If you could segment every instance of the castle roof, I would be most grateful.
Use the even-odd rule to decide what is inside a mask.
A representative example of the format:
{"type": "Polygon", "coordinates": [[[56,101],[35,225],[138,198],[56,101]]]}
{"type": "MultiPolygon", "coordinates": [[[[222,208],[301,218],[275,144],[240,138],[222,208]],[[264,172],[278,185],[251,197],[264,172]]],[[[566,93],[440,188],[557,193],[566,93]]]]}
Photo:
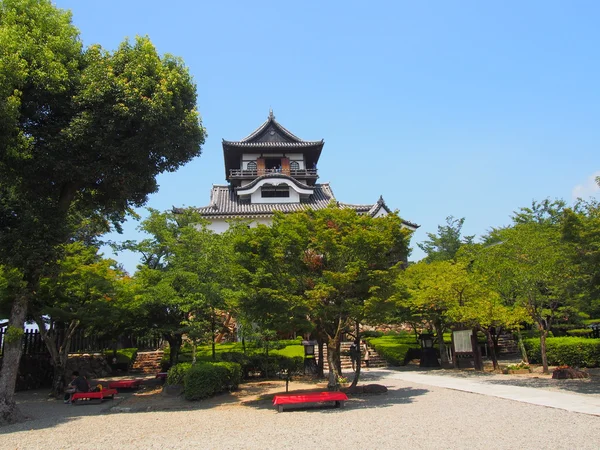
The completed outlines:
{"type": "Polygon", "coordinates": [[[315,141],[309,141],[303,140],[292,133],[276,121],[272,110],[271,109],[267,120],[254,131],[244,138],[239,141],[230,141],[223,139],[222,143],[225,163],[226,178],[229,179],[229,169],[236,168],[239,166],[239,162],[244,151],[257,151],[262,154],[277,153],[301,152],[305,155],[307,163],[311,167],[318,162],[324,143],[323,139],[315,141]]]}
{"type": "MultiPolygon", "coordinates": [[[[271,218],[275,212],[291,213],[310,209],[317,210],[326,208],[333,201],[338,207],[352,209],[361,214],[368,214],[374,217],[382,207],[390,214],[391,210],[385,205],[382,197],[374,204],[353,204],[337,202],[329,183],[321,183],[310,187],[315,190],[312,195],[298,203],[274,203],[260,204],[252,203],[247,199],[242,199],[237,195],[235,187],[228,185],[214,185],[211,192],[210,205],[195,209],[206,219],[228,219],[239,218],[243,219],[264,218],[271,218]]],[[[412,230],[416,230],[419,225],[403,220],[403,225],[412,230]]],[[[181,209],[174,208],[175,213],[181,209]]]]}

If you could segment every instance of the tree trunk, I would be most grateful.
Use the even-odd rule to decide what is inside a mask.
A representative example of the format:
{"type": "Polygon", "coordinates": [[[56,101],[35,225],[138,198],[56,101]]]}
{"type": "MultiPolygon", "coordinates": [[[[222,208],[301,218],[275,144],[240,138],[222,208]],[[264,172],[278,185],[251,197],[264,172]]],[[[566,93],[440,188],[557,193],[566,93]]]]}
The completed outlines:
{"type": "Polygon", "coordinates": [[[473,329],[472,332],[471,339],[472,349],[474,356],[474,369],[477,371],[483,371],[484,369],[481,352],[479,347],[477,333],[477,329],[473,329]]]}
{"type": "Polygon", "coordinates": [[[172,335],[166,335],[165,338],[169,344],[170,350],[170,354],[169,363],[171,367],[177,364],[179,354],[182,343],[182,334],[174,334],[172,335]]]}
{"type": "Polygon", "coordinates": [[[16,298],[12,306],[9,323],[8,331],[15,330],[13,337],[5,335],[5,341],[2,368],[0,370],[0,425],[14,423],[24,419],[14,400],[14,394],[19,367],[22,348],[22,339],[23,325],[26,318],[28,303],[28,295],[24,292],[16,298]]]}
{"type": "Polygon", "coordinates": [[[339,380],[339,373],[337,369],[337,365],[339,358],[338,348],[339,338],[339,332],[333,337],[329,337],[327,345],[328,357],[329,372],[328,379],[328,390],[333,391],[339,391],[340,387],[339,380]]]}
{"type": "Polygon", "coordinates": [[[343,376],[341,364],[341,339],[338,339],[336,350],[336,352],[338,356],[336,360],[338,374],[340,377],[343,376]]]}
{"type": "Polygon", "coordinates": [[[518,329],[517,330],[518,347],[521,353],[522,359],[525,363],[529,364],[529,361],[526,349],[523,342],[521,331],[522,330],[518,329]]]}
{"type": "Polygon", "coordinates": [[[212,308],[211,321],[211,339],[212,357],[213,361],[216,361],[216,348],[215,344],[216,334],[216,327],[215,310],[216,309],[212,308]]]}
{"type": "Polygon", "coordinates": [[[494,341],[492,337],[492,333],[490,329],[482,329],[486,336],[489,349],[491,358],[493,363],[493,366],[494,370],[498,370],[498,364],[495,345],[494,341]]]}
{"type": "Polygon", "coordinates": [[[318,340],[318,347],[319,351],[318,366],[317,365],[318,370],[317,375],[320,377],[324,377],[324,357],[323,359],[324,344],[323,339],[319,337],[318,340]]]}
{"type": "Polygon", "coordinates": [[[435,329],[438,340],[438,344],[440,355],[441,364],[443,368],[447,368],[451,366],[447,353],[446,348],[443,337],[443,328],[441,322],[437,322],[435,325],[435,329]]]}
{"type": "Polygon", "coordinates": [[[547,330],[540,327],[540,346],[541,356],[543,368],[543,373],[545,374],[549,373],[549,371],[546,350],[546,339],[548,332],[547,330]]]}
{"type": "MultiPolygon", "coordinates": [[[[357,385],[360,377],[361,367],[361,361],[362,357],[361,353],[360,336],[360,329],[359,327],[360,325],[358,321],[356,323],[355,343],[357,350],[358,358],[357,356],[358,361],[356,363],[356,370],[354,374],[354,378],[351,384],[350,388],[355,388],[357,385]]],[[[351,357],[352,359],[352,354],[351,357]]]]}
{"type": "Polygon", "coordinates": [[[54,368],[52,386],[50,395],[60,399],[66,385],[66,368],[70,343],[74,334],[80,323],[80,320],[72,320],[64,334],[64,339],[62,343],[57,341],[57,335],[55,329],[46,330],[44,321],[42,317],[36,317],[35,321],[38,326],[41,336],[50,354],[54,368]]]}

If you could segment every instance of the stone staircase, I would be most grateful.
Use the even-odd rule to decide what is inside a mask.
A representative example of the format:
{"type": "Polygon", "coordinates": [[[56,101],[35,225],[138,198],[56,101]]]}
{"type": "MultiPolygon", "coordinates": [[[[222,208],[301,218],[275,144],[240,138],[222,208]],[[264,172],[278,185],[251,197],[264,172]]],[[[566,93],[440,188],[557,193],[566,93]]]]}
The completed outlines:
{"type": "MultiPolygon", "coordinates": [[[[352,343],[350,340],[346,342],[341,342],[340,348],[341,352],[341,362],[342,372],[352,371],[352,365],[351,360],[349,354],[350,347],[352,343]]],[[[381,357],[373,348],[369,346],[369,368],[386,367],[388,365],[384,358],[381,357]]],[[[328,347],[324,346],[323,351],[323,356],[327,368],[327,348],[328,347]]],[[[362,363],[361,368],[366,368],[365,362],[363,360],[362,363]]],[[[317,354],[319,349],[315,348],[317,354]]]]}
{"type": "Polygon", "coordinates": [[[160,351],[138,352],[136,358],[132,367],[129,372],[141,374],[156,373],[160,372],[161,366],[161,362],[164,353],[161,349],[160,351]]]}
{"type": "Polygon", "coordinates": [[[507,334],[503,335],[500,335],[498,340],[499,354],[509,354],[518,353],[518,347],[517,342],[514,338],[512,334],[507,334]]]}

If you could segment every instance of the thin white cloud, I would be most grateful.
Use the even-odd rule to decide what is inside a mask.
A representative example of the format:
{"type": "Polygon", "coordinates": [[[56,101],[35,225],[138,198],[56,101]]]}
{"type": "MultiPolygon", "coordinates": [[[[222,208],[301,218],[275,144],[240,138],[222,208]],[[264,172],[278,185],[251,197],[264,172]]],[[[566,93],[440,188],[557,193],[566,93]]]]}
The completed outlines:
{"type": "Polygon", "coordinates": [[[581,198],[585,199],[589,197],[594,196],[600,191],[600,187],[596,181],[596,177],[600,177],[600,171],[596,171],[596,172],[588,177],[584,183],[575,186],[572,191],[572,196],[574,200],[581,198]]]}

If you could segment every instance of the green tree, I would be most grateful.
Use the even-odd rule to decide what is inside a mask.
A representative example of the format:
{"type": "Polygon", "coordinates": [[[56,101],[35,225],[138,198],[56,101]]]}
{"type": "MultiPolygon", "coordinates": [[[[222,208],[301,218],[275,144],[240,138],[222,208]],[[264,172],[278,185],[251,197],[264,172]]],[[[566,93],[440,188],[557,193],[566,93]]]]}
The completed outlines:
{"type": "Polygon", "coordinates": [[[576,276],[576,267],[571,263],[573,246],[563,241],[560,228],[549,222],[532,221],[520,223],[508,228],[494,231],[494,238],[498,240],[498,245],[485,246],[474,261],[475,268],[488,276],[495,288],[506,300],[507,304],[513,302],[525,308],[540,332],[542,359],[544,371],[549,371],[546,355],[546,338],[552,326],[558,319],[574,313],[572,301],[574,289],[573,281],[576,276]]]}
{"type": "Polygon", "coordinates": [[[589,201],[579,201],[573,208],[566,209],[562,224],[563,238],[575,246],[572,262],[578,270],[578,276],[576,280],[579,303],[581,310],[593,317],[600,317],[600,272],[598,268],[600,264],[600,203],[594,199],[589,201]]]}
{"type": "Polygon", "coordinates": [[[450,215],[446,219],[446,225],[439,225],[437,234],[431,233],[427,233],[428,239],[417,245],[427,254],[425,261],[429,263],[439,261],[454,260],[459,249],[462,245],[472,243],[474,236],[468,236],[462,237],[461,234],[465,218],[457,219],[450,215]]]}
{"type": "Polygon", "coordinates": [[[63,258],[58,263],[58,271],[54,276],[41,279],[39,292],[32,301],[30,313],[37,325],[52,359],[54,370],[51,394],[57,396],[63,392],[66,382],[66,366],[71,340],[76,330],[90,328],[94,325],[98,328],[102,327],[111,316],[110,310],[119,290],[117,285],[124,274],[116,265],[116,261],[102,258],[96,247],[87,246],[79,241],[66,246],[63,258]]]}
{"type": "Polygon", "coordinates": [[[454,321],[453,313],[460,305],[464,304],[471,288],[472,284],[466,271],[464,263],[449,261],[436,261],[429,264],[423,261],[408,267],[404,272],[399,274],[396,285],[397,291],[395,298],[396,303],[402,308],[408,311],[413,319],[418,318],[427,328],[435,330],[442,364],[446,366],[450,364],[443,338],[443,333],[451,326],[454,321]]]}
{"type": "Polygon", "coordinates": [[[401,219],[395,213],[379,219],[358,215],[353,211],[331,207],[323,210],[276,216],[271,227],[260,226],[248,231],[246,236],[237,243],[236,248],[243,270],[242,279],[247,287],[246,293],[240,300],[240,308],[249,319],[279,332],[313,330],[318,337],[326,340],[329,370],[329,387],[336,390],[339,386],[339,351],[341,335],[352,324],[376,315],[373,311],[386,299],[385,283],[390,279],[384,273],[406,259],[409,233],[401,228],[401,219]]]}
{"type": "Polygon", "coordinates": [[[498,340],[501,333],[507,330],[515,330],[520,328],[522,324],[531,321],[526,309],[517,303],[506,304],[501,295],[494,289],[494,285],[484,275],[470,269],[471,264],[462,265],[464,269],[461,274],[464,281],[464,290],[461,294],[459,305],[449,311],[449,316],[458,324],[478,330],[485,334],[493,365],[495,371],[499,368],[497,356],[498,352],[498,340]]]}
{"type": "Polygon", "coordinates": [[[213,357],[215,353],[214,345],[217,333],[221,327],[219,312],[228,309],[227,299],[232,291],[230,269],[231,259],[229,234],[219,235],[207,229],[206,224],[192,209],[162,212],[150,209],[150,215],[141,225],[140,229],[151,236],[137,243],[127,243],[124,247],[141,253],[143,261],[134,277],[137,284],[137,294],[130,306],[137,318],[137,328],[148,329],[161,334],[170,343],[170,364],[176,364],[184,334],[193,339],[194,344],[202,340],[210,340],[213,345],[213,357]]]}
{"type": "MultiPolygon", "coordinates": [[[[114,52],[105,51],[98,45],[83,49],[77,29],[72,25],[70,13],[55,8],[49,0],[0,0],[0,264],[16,269],[22,274],[23,288],[13,297],[9,322],[16,331],[22,329],[30,301],[39,287],[39,281],[59,258],[60,249],[83,218],[95,217],[119,226],[129,208],[144,205],[149,194],[157,190],[156,175],[166,171],[173,171],[199,154],[205,133],[196,110],[195,86],[181,60],[170,56],[160,57],[147,37],[138,37],[133,44],[126,41],[114,52]]],[[[0,422],[12,422],[20,417],[14,402],[14,389],[21,350],[20,342],[15,339],[6,344],[0,378],[0,422]]]]}

